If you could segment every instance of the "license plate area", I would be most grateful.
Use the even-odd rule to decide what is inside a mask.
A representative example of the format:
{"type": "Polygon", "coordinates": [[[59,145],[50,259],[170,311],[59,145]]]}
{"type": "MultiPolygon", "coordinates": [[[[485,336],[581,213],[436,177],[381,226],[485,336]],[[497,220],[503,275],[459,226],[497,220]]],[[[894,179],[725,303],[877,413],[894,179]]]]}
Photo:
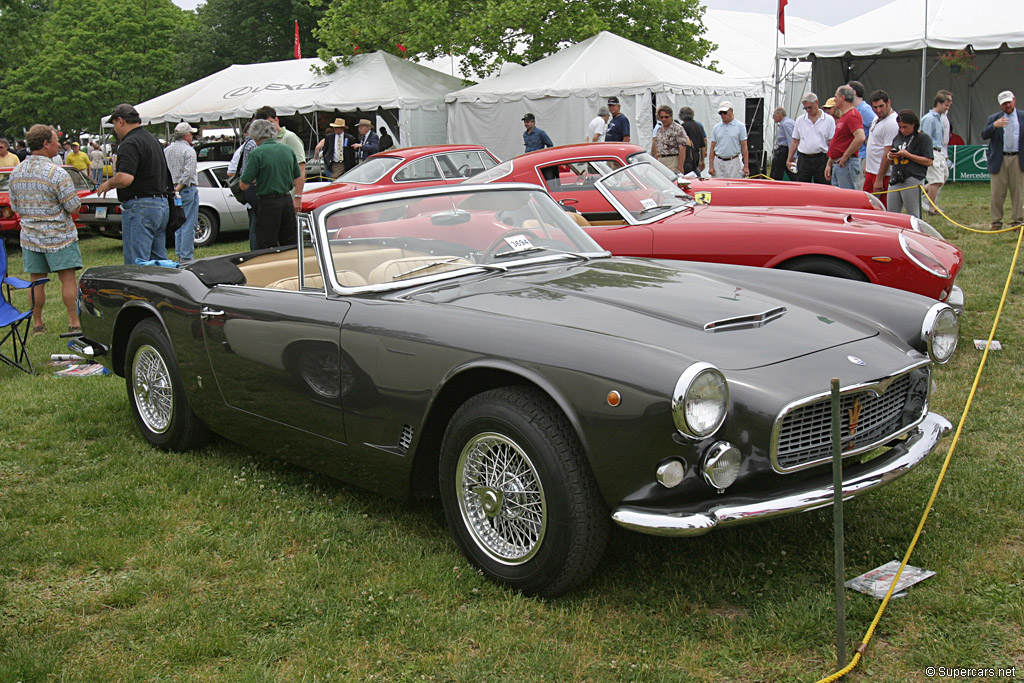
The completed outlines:
{"type": "Polygon", "coordinates": [[[97,206],[95,210],[95,215],[97,219],[105,219],[107,216],[107,210],[108,210],[106,206],[97,206]]]}

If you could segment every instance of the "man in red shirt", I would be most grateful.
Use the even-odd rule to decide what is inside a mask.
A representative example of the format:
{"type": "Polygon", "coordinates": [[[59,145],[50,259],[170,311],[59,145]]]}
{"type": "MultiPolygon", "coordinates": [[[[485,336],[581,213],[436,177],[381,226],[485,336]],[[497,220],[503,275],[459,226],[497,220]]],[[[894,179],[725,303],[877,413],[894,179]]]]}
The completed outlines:
{"type": "Polygon", "coordinates": [[[828,153],[829,157],[825,171],[825,177],[831,180],[833,185],[847,189],[857,189],[862,160],[858,159],[858,152],[865,141],[865,136],[862,119],[854,104],[856,95],[854,89],[846,84],[837,88],[835,95],[835,106],[840,115],[837,121],[835,133],[831,141],[828,153]]]}

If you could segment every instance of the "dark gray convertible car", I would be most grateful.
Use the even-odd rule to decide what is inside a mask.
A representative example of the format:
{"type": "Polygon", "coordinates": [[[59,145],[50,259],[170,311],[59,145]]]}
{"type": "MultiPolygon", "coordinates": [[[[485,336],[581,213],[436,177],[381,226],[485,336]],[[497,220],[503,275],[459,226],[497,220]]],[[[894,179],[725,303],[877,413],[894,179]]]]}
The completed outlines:
{"type": "Polygon", "coordinates": [[[841,379],[844,492],[851,496],[874,489],[913,468],[932,451],[950,423],[928,409],[934,364],[947,361],[956,348],[959,322],[948,305],[890,288],[813,275],[725,265],[610,258],[547,194],[533,185],[447,186],[360,197],[328,205],[301,217],[297,246],[199,260],[181,269],[140,266],[91,267],[80,278],[83,336],[74,344],[126,378],[128,398],[143,437],[163,449],[188,450],[204,443],[212,432],[392,497],[439,496],[458,547],[486,574],[527,594],[558,595],[585,579],[598,566],[612,522],[643,533],[684,536],[829,505],[832,499],[829,391],[831,377],[841,379]]]}

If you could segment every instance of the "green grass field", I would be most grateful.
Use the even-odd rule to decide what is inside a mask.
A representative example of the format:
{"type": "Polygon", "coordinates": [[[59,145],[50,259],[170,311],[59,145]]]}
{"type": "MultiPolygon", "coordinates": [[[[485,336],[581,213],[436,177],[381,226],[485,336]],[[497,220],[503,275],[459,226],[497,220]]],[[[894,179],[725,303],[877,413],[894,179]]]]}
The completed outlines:
{"type": "MultiPolygon", "coordinates": [[[[349,681],[353,680],[662,681],[814,681],[835,669],[831,510],[824,510],[685,540],[648,537],[616,529],[601,568],[581,588],[555,601],[525,598],[496,586],[467,565],[449,536],[438,503],[396,503],[218,440],[198,453],[172,454],[150,448],[134,428],[121,377],[55,378],[48,354],[66,350],[56,333],[67,325],[57,286],[51,282],[45,317],[52,334],[29,340],[37,376],[0,366],[0,681],[349,681]]],[[[862,663],[847,679],[862,681],[923,681],[926,667],[1015,667],[1024,676],[1024,540],[1022,532],[1020,417],[1024,407],[1024,305],[1015,282],[997,336],[1005,350],[991,354],[957,451],[911,563],[938,573],[890,604],[862,663]]],[[[960,348],[952,363],[937,370],[933,407],[957,424],[982,354],[971,341],[988,335],[1013,255],[1018,233],[976,234],[933,220],[967,255],[959,282],[968,296],[960,348]]],[[[920,517],[950,438],[932,458],[898,483],[845,505],[847,578],[902,556],[920,517]]],[[[988,223],[988,185],[946,187],[941,202],[954,219],[980,228],[988,223]]],[[[848,591],[848,650],[851,654],[877,609],[878,600],[848,591]]],[[[91,237],[80,244],[87,265],[121,263],[120,241],[91,237]]],[[[200,251],[197,256],[245,250],[242,238],[200,251]]],[[[20,275],[20,251],[13,249],[11,271],[20,275]]]]}

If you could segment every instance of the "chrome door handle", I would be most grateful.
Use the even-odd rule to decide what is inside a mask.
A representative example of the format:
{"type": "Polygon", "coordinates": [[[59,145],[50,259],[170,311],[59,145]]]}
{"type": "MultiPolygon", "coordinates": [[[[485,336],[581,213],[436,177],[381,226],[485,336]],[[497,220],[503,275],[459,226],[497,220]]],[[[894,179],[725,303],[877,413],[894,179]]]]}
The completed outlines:
{"type": "Polygon", "coordinates": [[[201,317],[205,319],[220,316],[224,316],[225,312],[222,310],[216,310],[209,307],[203,306],[200,313],[201,317]]]}

